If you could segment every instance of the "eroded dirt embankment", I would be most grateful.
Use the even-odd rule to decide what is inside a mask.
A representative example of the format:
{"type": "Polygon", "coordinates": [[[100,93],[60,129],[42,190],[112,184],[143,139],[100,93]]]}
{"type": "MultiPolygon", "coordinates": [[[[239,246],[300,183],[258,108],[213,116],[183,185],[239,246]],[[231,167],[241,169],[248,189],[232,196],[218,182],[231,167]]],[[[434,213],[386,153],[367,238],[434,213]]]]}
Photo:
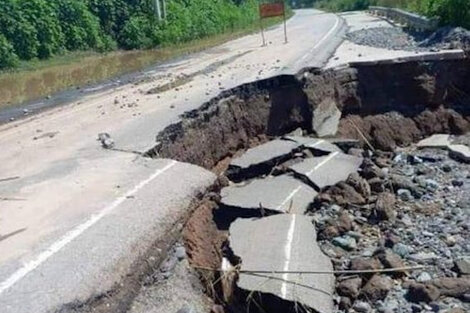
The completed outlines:
{"type": "MultiPolygon", "coordinates": [[[[337,107],[341,112],[337,137],[357,139],[363,144],[381,150],[393,150],[398,146],[405,146],[434,133],[442,132],[454,134],[462,134],[470,130],[470,59],[380,64],[355,64],[350,67],[326,70],[308,69],[295,76],[280,76],[240,86],[222,93],[196,110],[186,113],[180,122],[167,128],[157,136],[158,145],[147,153],[152,156],[167,157],[196,164],[222,173],[230,158],[241,151],[265,141],[271,137],[280,136],[301,127],[305,133],[315,134],[312,124],[317,107],[337,107]]],[[[213,213],[218,201],[216,193],[207,197],[189,221],[184,232],[188,254],[194,266],[201,268],[219,268],[226,234],[218,229],[214,221],[213,213]]],[[[218,274],[214,272],[204,278],[208,286],[215,287],[210,283],[217,280],[218,274]]],[[[212,297],[224,297],[212,290],[212,297]]],[[[224,186],[224,176],[221,176],[220,185],[224,186]]]]}
{"type": "Polygon", "coordinates": [[[219,161],[241,149],[246,148],[261,137],[282,135],[299,127],[311,133],[313,112],[321,104],[334,105],[343,112],[338,135],[370,142],[374,147],[390,151],[398,145],[405,145],[436,132],[462,133],[470,129],[468,118],[470,93],[470,59],[382,64],[355,64],[348,68],[323,70],[313,69],[306,70],[295,76],[280,76],[243,85],[224,92],[199,108],[184,115],[181,121],[168,127],[157,136],[158,145],[148,153],[153,156],[168,157],[200,165],[212,169],[219,161]]]}

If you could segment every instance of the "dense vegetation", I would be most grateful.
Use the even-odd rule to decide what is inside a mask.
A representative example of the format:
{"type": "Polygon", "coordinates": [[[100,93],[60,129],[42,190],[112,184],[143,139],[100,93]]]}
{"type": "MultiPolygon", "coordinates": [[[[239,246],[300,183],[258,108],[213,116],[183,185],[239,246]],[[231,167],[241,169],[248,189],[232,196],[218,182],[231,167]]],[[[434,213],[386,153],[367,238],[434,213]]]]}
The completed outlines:
{"type": "Polygon", "coordinates": [[[440,17],[441,23],[443,25],[463,26],[470,29],[470,0],[297,0],[297,3],[303,6],[310,6],[315,5],[322,8],[334,11],[346,11],[367,9],[366,8],[370,5],[388,6],[402,8],[422,14],[431,17],[440,17]]]}
{"type": "Polygon", "coordinates": [[[163,21],[158,21],[154,6],[155,0],[1,0],[0,11],[0,68],[14,67],[21,60],[29,60],[35,58],[44,59],[66,51],[85,50],[108,51],[118,48],[130,49],[147,48],[170,43],[178,43],[244,27],[253,23],[257,17],[257,0],[166,0],[167,18],[163,21]]]}

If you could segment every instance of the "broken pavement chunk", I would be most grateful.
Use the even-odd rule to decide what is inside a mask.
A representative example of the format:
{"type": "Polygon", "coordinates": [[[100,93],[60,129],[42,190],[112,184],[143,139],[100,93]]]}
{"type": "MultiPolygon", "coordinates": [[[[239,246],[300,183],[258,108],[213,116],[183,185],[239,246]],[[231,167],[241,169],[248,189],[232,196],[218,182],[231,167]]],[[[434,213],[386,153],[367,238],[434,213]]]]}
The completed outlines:
{"type": "Polygon", "coordinates": [[[306,148],[320,150],[320,151],[329,152],[341,152],[341,149],[337,146],[323,139],[307,137],[295,136],[287,136],[283,139],[293,141],[301,145],[306,148]]]}
{"type": "Polygon", "coordinates": [[[244,186],[230,186],[222,189],[221,194],[222,198],[221,203],[225,206],[239,209],[256,210],[252,216],[261,216],[260,211],[260,205],[263,209],[279,213],[289,213],[303,214],[312,202],[317,193],[314,189],[299,180],[287,175],[272,177],[267,177],[263,179],[257,179],[244,186]]]}
{"type": "Polygon", "coordinates": [[[432,148],[443,149],[447,149],[448,145],[450,145],[450,135],[446,134],[435,134],[418,142],[417,147],[420,148],[432,148]]]}
{"type": "Polygon", "coordinates": [[[357,172],[362,163],[363,159],[362,158],[337,152],[334,152],[326,156],[306,159],[302,162],[293,165],[289,167],[296,174],[306,178],[313,184],[321,190],[325,187],[334,185],[339,182],[346,180],[351,173],[357,172]]]}
{"type": "Polygon", "coordinates": [[[459,144],[460,145],[450,145],[448,146],[449,152],[449,156],[454,159],[461,162],[470,163],[470,149],[468,146],[459,144]]]}
{"type": "Polygon", "coordinates": [[[327,98],[320,103],[315,109],[313,113],[312,127],[316,134],[320,137],[332,136],[336,135],[338,128],[339,123],[342,113],[338,108],[335,101],[331,98],[327,98]]]}
{"type": "MultiPolygon", "coordinates": [[[[331,262],[322,252],[316,242],[316,232],[311,219],[307,216],[292,214],[282,214],[255,220],[251,219],[238,219],[230,226],[230,245],[234,254],[241,259],[241,272],[237,285],[240,289],[250,292],[259,292],[263,295],[269,294],[290,302],[292,306],[299,305],[310,308],[319,313],[331,313],[333,309],[334,276],[330,273],[333,269],[331,262]],[[301,274],[295,272],[329,272],[324,274],[301,274]],[[273,271],[281,271],[284,273],[268,273],[273,271]],[[255,273],[262,270],[264,273],[255,273]],[[255,271],[248,273],[243,271],[255,271]]],[[[269,305],[269,301],[262,301],[263,306],[269,305]]],[[[283,312],[283,308],[278,307],[276,312],[283,312]]]]}
{"type": "Polygon", "coordinates": [[[241,156],[233,159],[229,166],[227,173],[228,178],[234,181],[238,181],[269,173],[274,166],[289,159],[294,151],[300,147],[300,144],[292,141],[277,139],[279,140],[273,140],[259,146],[249,149],[241,156]]]}

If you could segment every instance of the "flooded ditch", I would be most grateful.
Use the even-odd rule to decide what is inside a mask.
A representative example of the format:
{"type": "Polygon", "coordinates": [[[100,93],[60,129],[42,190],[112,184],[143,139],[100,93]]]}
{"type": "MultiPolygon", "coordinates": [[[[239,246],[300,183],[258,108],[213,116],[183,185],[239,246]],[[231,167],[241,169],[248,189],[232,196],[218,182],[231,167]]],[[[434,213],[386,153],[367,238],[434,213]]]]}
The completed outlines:
{"type": "MultiPolygon", "coordinates": [[[[325,70],[307,69],[295,76],[284,75],[247,84],[225,91],[196,110],[186,113],[179,122],[168,127],[157,136],[157,145],[146,154],[153,157],[166,157],[203,166],[220,174],[218,189],[206,196],[189,220],[183,232],[190,263],[196,269],[215,303],[213,312],[330,312],[334,310],[360,312],[416,312],[431,310],[467,310],[470,293],[468,275],[453,264],[469,254],[468,237],[469,220],[463,204],[466,184],[440,168],[448,167],[468,173],[468,165],[448,158],[442,150],[417,150],[413,144],[435,133],[453,134],[465,142],[470,126],[470,60],[465,58],[420,62],[353,64],[349,67],[325,70]],[[291,233],[283,227],[294,211],[310,219],[313,235],[306,229],[291,233]],[[275,265],[276,248],[285,253],[283,231],[297,238],[287,257],[294,267],[275,265]],[[327,161],[343,158],[319,178],[311,174],[327,161]],[[289,186],[293,180],[298,187],[284,199],[272,199],[273,194],[282,194],[282,185],[289,186]],[[449,240],[437,233],[454,225],[459,231],[449,240]],[[267,143],[285,146],[292,145],[286,152],[270,157],[269,153],[280,150],[279,146],[269,149],[267,143]],[[334,128],[335,138],[314,139],[318,133],[330,133],[334,128]],[[241,206],[227,204],[234,189],[241,206]],[[242,228],[250,247],[244,247],[237,234],[242,228]],[[253,153],[258,148],[265,161],[253,160],[253,153]],[[299,164],[308,164],[313,170],[303,172],[299,164]],[[247,227],[239,218],[254,218],[247,227]],[[280,248],[274,242],[277,235],[281,238],[280,248]],[[250,155],[252,164],[240,160],[250,155]],[[317,262],[327,256],[320,270],[317,262]],[[418,251],[399,251],[402,246],[418,251]],[[252,272],[243,267],[257,266],[252,272]],[[427,238],[439,236],[438,242],[427,238]],[[289,176],[283,183],[278,178],[289,176]],[[334,275],[334,283],[326,283],[334,275]],[[453,239],[453,246],[444,243],[453,239]],[[446,199],[446,193],[455,198],[446,199]],[[256,186],[261,181],[267,185],[256,186]],[[428,237],[419,236],[424,231],[428,237]]],[[[303,225],[303,217],[297,217],[297,225],[303,225]]]]}

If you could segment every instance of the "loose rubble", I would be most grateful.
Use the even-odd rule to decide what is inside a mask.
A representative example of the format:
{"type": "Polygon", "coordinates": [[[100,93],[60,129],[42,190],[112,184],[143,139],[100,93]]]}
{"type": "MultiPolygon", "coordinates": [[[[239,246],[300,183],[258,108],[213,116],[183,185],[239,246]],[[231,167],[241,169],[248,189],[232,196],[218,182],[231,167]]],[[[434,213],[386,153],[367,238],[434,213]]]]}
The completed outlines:
{"type": "Polygon", "coordinates": [[[345,37],[356,44],[394,50],[421,51],[433,51],[449,49],[461,49],[468,50],[470,47],[470,31],[459,27],[451,27],[447,26],[439,29],[431,34],[427,33],[418,33],[408,32],[402,28],[394,27],[380,27],[364,29],[349,33],[345,37]]]}
{"type": "MultiPolygon", "coordinates": [[[[344,140],[327,142],[337,148],[315,150],[320,144],[312,145],[309,137],[286,138],[277,139],[276,146],[282,141],[294,141],[293,151],[285,152],[288,157],[270,161],[271,171],[253,177],[246,175],[241,183],[229,183],[215,199],[218,204],[214,212],[221,219],[228,218],[230,209],[238,208],[225,227],[228,236],[223,253],[222,268],[230,279],[224,282],[224,294],[231,294],[223,304],[226,308],[239,307],[239,297],[248,299],[245,305],[258,312],[252,301],[262,302],[265,312],[273,312],[282,307],[286,312],[298,304],[303,308],[311,308],[318,312],[442,312],[470,311],[470,218],[468,208],[470,204],[470,174],[466,163],[451,157],[450,148],[454,143],[464,143],[468,139],[441,134],[424,140],[417,144],[391,152],[362,150],[355,145],[342,145],[344,140]],[[309,161],[310,175],[298,175],[294,168],[309,161]],[[269,185],[278,180],[288,183],[287,190],[278,189],[269,185]],[[333,286],[332,267],[336,271],[335,292],[333,286]],[[317,175],[327,180],[325,184],[318,184],[317,175]],[[299,198],[292,196],[301,190],[303,195],[299,198]],[[241,213],[241,209],[249,210],[251,214],[241,213]],[[313,291],[301,286],[315,286],[313,291]],[[308,271],[319,272],[315,275],[307,275],[308,271]],[[337,155],[341,162],[334,162],[337,155]],[[239,271],[235,277],[230,273],[239,271]]],[[[253,165],[265,162],[255,151],[265,151],[263,144],[249,152],[250,157],[257,160],[253,165]]]]}
{"type": "MultiPolygon", "coordinates": [[[[369,196],[363,196],[365,202],[357,204],[357,195],[342,188],[341,197],[337,202],[338,187],[344,183],[323,190],[317,197],[317,208],[312,210],[319,232],[319,242],[324,252],[331,257],[336,270],[367,270],[378,271],[375,275],[337,275],[336,302],[341,312],[452,312],[459,309],[466,313],[470,308],[470,279],[468,275],[470,250],[469,179],[468,165],[460,160],[454,160],[442,143],[433,148],[427,148],[422,143],[389,153],[377,151],[366,156],[360,175],[369,183],[371,192],[369,196]],[[380,269],[412,267],[421,266],[415,270],[381,274],[380,269]],[[346,218],[352,221],[344,228],[338,229],[338,221],[346,218]]],[[[449,147],[453,138],[449,138],[449,147]]],[[[355,187],[346,181],[351,188],[355,187]]]]}

